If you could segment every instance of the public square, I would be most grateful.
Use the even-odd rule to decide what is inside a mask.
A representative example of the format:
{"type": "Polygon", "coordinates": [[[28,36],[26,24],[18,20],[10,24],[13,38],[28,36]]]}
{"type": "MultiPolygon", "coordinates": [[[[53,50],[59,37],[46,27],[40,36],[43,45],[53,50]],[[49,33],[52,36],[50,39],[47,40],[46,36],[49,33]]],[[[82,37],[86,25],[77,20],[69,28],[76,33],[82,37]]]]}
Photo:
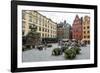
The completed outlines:
{"type": "Polygon", "coordinates": [[[71,13],[71,15],[67,12],[62,12],[60,13],[56,11],[51,12],[43,12],[36,10],[38,11],[32,10],[24,10],[22,11],[23,17],[22,15],[23,21],[22,25],[23,23],[22,36],[22,62],[31,62],[48,61],[55,61],[66,60],[66,61],[71,59],[75,60],[79,60],[88,59],[90,58],[90,24],[90,15],[88,14],[71,13]],[[51,45],[51,47],[48,47],[48,44],[51,45]],[[69,47],[69,45],[72,48],[71,50],[69,47]],[[56,12],[56,16],[55,14],[56,12]],[[80,50],[81,48],[81,52],[80,50]],[[66,50],[67,49],[69,50],[66,50]],[[81,54],[78,54],[79,53],[81,54]]]}
{"type": "MultiPolygon", "coordinates": [[[[53,56],[52,54],[52,50],[55,48],[59,47],[58,44],[52,44],[52,47],[41,50],[35,49],[35,48],[30,50],[24,51],[22,53],[22,62],[33,62],[46,61],[56,61],[67,60],[65,61],[69,60],[64,58],[64,54],[57,56],[53,56]]],[[[79,55],[77,55],[75,59],[72,60],[78,60],[89,59],[90,57],[90,46],[88,45],[85,47],[80,47],[81,49],[80,53],[81,52],[79,55]]]]}

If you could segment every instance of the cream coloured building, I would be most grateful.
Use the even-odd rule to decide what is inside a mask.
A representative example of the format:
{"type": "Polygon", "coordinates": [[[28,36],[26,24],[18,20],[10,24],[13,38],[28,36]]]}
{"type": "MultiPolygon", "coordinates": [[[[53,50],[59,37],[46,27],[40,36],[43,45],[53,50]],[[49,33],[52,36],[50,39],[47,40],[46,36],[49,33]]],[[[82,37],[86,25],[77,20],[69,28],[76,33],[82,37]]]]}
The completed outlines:
{"type": "Polygon", "coordinates": [[[30,25],[36,25],[37,27],[37,32],[41,34],[41,38],[56,38],[57,36],[57,24],[50,19],[45,16],[44,16],[38,12],[33,10],[22,10],[22,28],[23,36],[26,36],[30,30],[30,25]]]}
{"type": "Polygon", "coordinates": [[[83,37],[82,41],[83,41],[89,44],[90,42],[90,17],[89,16],[85,16],[83,20],[83,37]]]}

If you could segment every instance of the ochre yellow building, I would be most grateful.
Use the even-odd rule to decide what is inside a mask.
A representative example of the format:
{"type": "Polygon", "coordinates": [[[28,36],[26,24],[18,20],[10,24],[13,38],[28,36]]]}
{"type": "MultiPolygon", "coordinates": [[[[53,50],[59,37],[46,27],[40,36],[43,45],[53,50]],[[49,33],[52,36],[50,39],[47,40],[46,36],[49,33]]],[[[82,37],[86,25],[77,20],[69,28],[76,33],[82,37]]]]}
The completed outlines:
{"type": "Polygon", "coordinates": [[[83,19],[83,37],[82,41],[84,41],[86,43],[90,44],[90,17],[89,16],[85,16],[83,19]]]}
{"type": "Polygon", "coordinates": [[[27,35],[30,30],[30,25],[36,25],[37,27],[37,32],[41,34],[41,38],[56,38],[57,36],[57,24],[50,19],[45,16],[44,16],[38,12],[37,11],[29,10],[22,10],[22,24],[23,36],[27,35]]]}

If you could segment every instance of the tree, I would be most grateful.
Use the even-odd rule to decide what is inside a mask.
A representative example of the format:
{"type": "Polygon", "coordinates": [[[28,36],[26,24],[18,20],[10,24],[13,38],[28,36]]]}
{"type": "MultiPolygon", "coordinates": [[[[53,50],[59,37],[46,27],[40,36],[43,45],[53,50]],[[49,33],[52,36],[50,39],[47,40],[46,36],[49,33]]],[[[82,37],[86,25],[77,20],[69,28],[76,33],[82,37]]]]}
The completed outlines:
{"type": "Polygon", "coordinates": [[[40,40],[40,33],[38,33],[36,32],[37,28],[37,26],[36,26],[32,24],[31,26],[30,24],[30,30],[31,28],[30,32],[26,35],[26,45],[30,46],[30,48],[36,47],[34,46],[38,44],[39,44],[40,40]]]}

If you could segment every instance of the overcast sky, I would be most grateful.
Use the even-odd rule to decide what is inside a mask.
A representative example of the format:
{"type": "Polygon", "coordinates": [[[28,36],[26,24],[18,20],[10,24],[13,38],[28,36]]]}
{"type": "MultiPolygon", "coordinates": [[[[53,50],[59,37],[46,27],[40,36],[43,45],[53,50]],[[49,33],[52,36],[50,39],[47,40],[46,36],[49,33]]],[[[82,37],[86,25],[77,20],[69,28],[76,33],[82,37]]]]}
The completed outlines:
{"type": "Polygon", "coordinates": [[[78,13],[74,12],[76,13],[64,12],[54,12],[42,11],[38,11],[39,13],[47,17],[48,18],[49,18],[55,22],[57,23],[62,22],[65,20],[67,20],[65,21],[71,25],[73,24],[73,20],[74,20],[76,15],[80,16],[78,17],[83,17],[87,15],[89,16],[89,14],[83,13],[78,13]]]}

